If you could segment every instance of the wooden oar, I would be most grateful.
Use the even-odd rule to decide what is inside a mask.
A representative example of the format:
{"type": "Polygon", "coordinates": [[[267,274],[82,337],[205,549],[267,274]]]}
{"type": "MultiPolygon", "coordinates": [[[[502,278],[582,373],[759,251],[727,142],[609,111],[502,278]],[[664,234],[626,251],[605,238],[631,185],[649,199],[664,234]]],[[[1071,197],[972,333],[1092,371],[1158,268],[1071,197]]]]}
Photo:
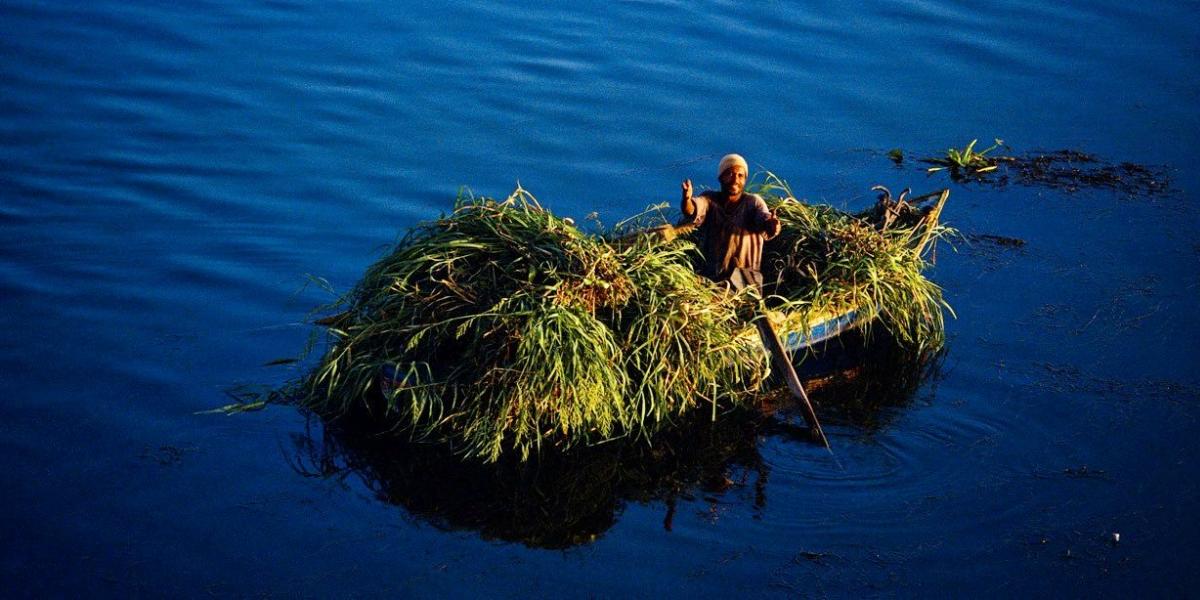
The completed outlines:
{"type": "Polygon", "coordinates": [[[695,223],[688,223],[686,224],[675,225],[665,224],[645,229],[626,234],[613,241],[620,243],[628,243],[642,236],[656,236],[661,240],[667,242],[673,241],[676,237],[687,234],[696,229],[695,223]]]}
{"type": "Polygon", "coordinates": [[[775,370],[782,373],[791,392],[800,402],[804,418],[812,431],[826,448],[830,449],[829,443],[820,425],[811,403],[774,327],[765,312],[761,312],[755,322],[764,345],[771,357],[775,370]]]}
{"type": "Polygon", "coordinates": [[[352,311],[347,310],[341,313],[324,317],[313,321],[313,324],[321,326],[330,327],[338,326],[341,322],[352,314],[352,311]]]}

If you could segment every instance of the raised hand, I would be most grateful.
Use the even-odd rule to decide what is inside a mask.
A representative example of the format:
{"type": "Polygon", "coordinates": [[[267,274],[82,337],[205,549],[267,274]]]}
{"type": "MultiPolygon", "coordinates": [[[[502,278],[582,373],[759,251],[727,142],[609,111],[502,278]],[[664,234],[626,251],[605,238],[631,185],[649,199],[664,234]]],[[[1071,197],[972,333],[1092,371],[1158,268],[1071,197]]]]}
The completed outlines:
{"type": "Polygon", "coordinates": [[[769,237],[773,237],[781,233],[782,225],[776,213],[777,208],[770,211],[769,216],[765,221],[766,229],[766,233],[769,237]]]}
{"type": "Polygon", "coordinates": [[[696,211],[695,203],[693,199],[693,189],[691,179],[685,179],[681,184],[681,211],[686,215],[694,215],[696,211]]]}

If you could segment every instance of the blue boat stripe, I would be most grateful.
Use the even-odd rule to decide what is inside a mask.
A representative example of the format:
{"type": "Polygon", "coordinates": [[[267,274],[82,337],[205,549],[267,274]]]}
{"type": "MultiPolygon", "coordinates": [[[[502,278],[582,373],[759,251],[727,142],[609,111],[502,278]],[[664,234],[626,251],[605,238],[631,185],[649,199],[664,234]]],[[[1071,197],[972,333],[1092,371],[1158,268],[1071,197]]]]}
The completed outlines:
{"type": "Polygon", "coordinates": [[[785,348],[789,353],[808,347],[837,335],[852,327],[857,319],[857,310],[852,310],[840,315],[820,322],[810,328],[807,332],[795,331],[787,333],[785,348]]]}

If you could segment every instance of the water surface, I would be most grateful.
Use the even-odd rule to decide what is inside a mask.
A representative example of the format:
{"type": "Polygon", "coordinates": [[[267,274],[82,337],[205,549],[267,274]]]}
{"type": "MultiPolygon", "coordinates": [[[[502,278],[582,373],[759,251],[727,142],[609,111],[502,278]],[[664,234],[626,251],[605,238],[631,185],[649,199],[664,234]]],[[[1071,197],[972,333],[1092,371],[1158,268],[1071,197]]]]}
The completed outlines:
{"type": "Polygon", "coordinates": [[[398,595],[831,595],[1185,594],[1194,589],[1199,491],[1195,482],[1200,218],[1194,204],[1200,45],[1193,2],[845,3],[585,2],[568,9],[483,3],[207,2],[177,8],[142,2],[41,3],[0,2],[0,303],[0,488],[4,489],[0,581],[20,595],[398,595]],[[555,213],[615,221],[655,202],[674,200],[683,177],[715,186],[714,163],[729,150],[785,177],[804,198],[857,209],[871,202],[871,184],[928,191],[947,184],[910,161],[895,167],[883,154],[892,147],[930,155],[977,138],[1003,137],[1017,151],[1068,148],[1166,168],[1173,193],[1138,198],[1108,191],[954,185],[945,219],[966,233],[1020,237],[1022,248],[942,247],[933,273],[956,311],[943,370],[903,405],[887,408],[874,427],[848,423],[828,427],[835,455],[780,435],[762,435],[754,463],[731,463],[728,490],[695,489],[674,503],[625,495],[595,540],[563,550],[534,549],[469,528],[447,528],[382,499],[359,478],[303,477],[289,460],[306,419],[284,407],[232,418],[192,414],[227,402],[223,392],[236,384],[280,382],[295,373],[260,365],[298,352],[307,340],[306,312],[330,296],[307,283],[310,273],[343,290],[408,227],[446,210],[460,186],[502,197],[519,181],[555,213]]]}

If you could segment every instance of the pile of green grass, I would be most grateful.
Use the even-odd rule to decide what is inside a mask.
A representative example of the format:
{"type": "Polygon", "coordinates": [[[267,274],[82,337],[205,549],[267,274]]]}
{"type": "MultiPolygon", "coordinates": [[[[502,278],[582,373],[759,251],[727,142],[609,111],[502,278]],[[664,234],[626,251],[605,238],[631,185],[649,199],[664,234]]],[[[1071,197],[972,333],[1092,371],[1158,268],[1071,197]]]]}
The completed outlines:
{"type": "MultiPolygon", "coordinates": [[[[696,242],[687,236],[665,242],[654,234],[617,237],[587,234],[542,208],[533,197],[520,188],[504,201],[461,196],[450,214],[415,228],[366,272],[359,284],[330,308],[340,315],[328,322],[332,344],[318,366],[301,385],[301,403],[324,418],[365,417],[416,439],[437,441],[460,455],[492,461],[513,450],[524,460],[542,448],[592,444],[620,437],[646,438],[702,408],[709,411],[752,404],[768,371],[768,360],[748,322],[760,307],[756,294],[728,292],[695,274],[696,242]],[[386,366],[403,382],[383,394],[379,379],[386,366]]],[[[854,306],[875,307],[884,326],[914,349],[941,347],[943,303],[939,289],[920,274],[926,263],[912,248],[914,230],[878,231],[863,220],[833,209],[796,203],[782,181],[772,177],[755,191],[766,194],[784,224],[783,233],[766,245],[764,268],[770,294],[783,310],[808,314],[854,306]]]]}
{"type": "Polygon", "coordinates": [[[450,215],[416,228],[368,271],[358,286],[338,303],[343,315],[330,328],[334,344],[304,386],[303,404],[327,418],[363,410],[413,436],[443,441],[464,455],[493,461],[511,447],[524,457],[544,446],[596,442],[622,436],[647,436],[702,404],[743,403],[759,386],[767,367],[761,350],[741,342],[739,313],[751,299],[746,295],[729,295],[702,281],[691,271],[690,243],[660,245],[647,236],[618,245],[584,233],[542,208],[520,189],[504,202],[461,197],[450,215]],[[396,370],[405,381],[379,402],[378,379],[385,364],[396,370]]]}
{"type": "MultiPolygon", "coordinates": [[[[873,326],[883,326],[906,348],[919,352],[936,352],[944,342],[943,310],[949,310],[939,287],[922,274],[930,266],[924,255],[929,246],[919,244],[928,231],[924,227],[893,227],[882,230],[861,215],[854,215],[826,206],[805,204],[794,200],[787,183],[770,173],[764,183],[753,186],[752,191],[762,194],[783,224],[780,235],[765,243],[763,262],[765,291],[780,303],[779,309],[808,315],[829,314],[856,307],[879,318],[864,321],[862,327],[868,334],[873,326]]],[[[929,239],[936,240],[950,234],[950,229],[938,224],[928,230],[929,239]]]]}

